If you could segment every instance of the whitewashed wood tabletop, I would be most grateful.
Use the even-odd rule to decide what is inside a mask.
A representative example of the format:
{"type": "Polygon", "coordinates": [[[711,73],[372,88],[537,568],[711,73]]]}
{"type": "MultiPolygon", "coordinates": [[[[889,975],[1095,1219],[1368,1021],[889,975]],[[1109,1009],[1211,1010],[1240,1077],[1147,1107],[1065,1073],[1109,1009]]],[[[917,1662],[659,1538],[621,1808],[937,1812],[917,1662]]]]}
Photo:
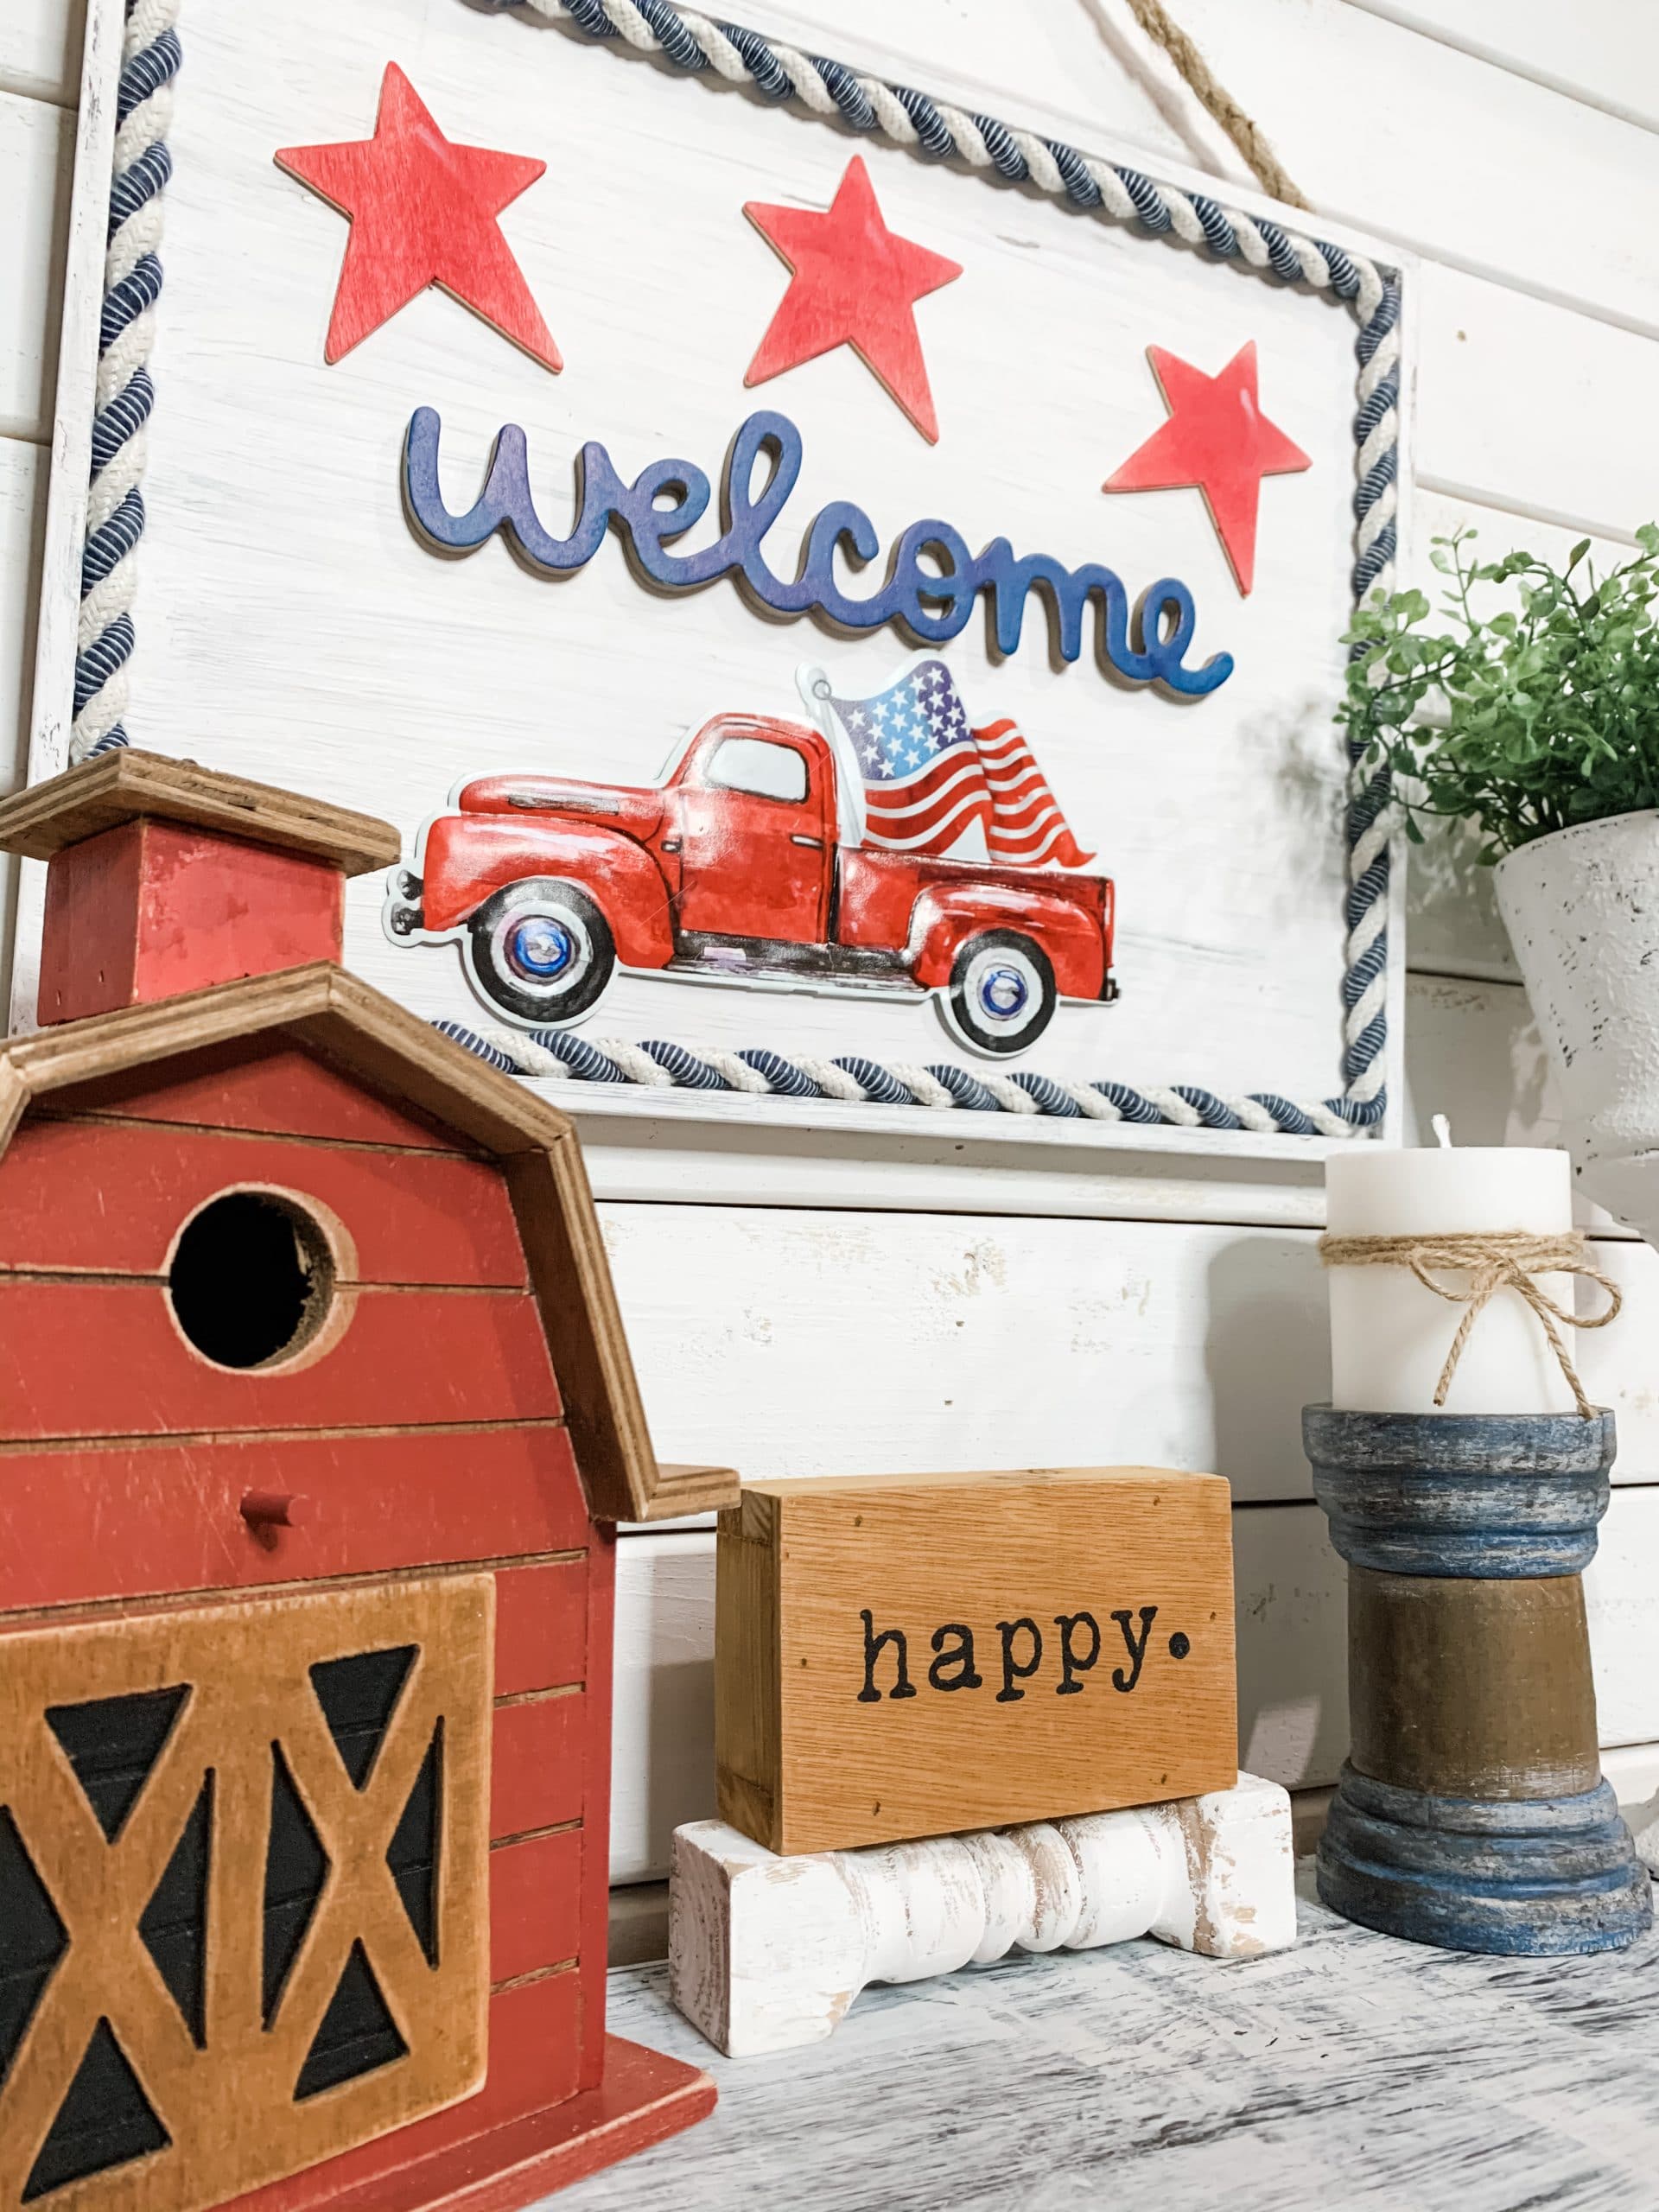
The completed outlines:
{"type": "Polygon", "coordinates": [[[564,2212],[725,2212],[744,2203],[787,2212],[1071,2212],[1122,2203],[1155,2203],[1159,2212],[1332,2212],[1354,2204],[1378,2212],[1656,2212],[1659,2193],[1659,1939],[1604,1958],[1512,1961],[1440,1952],[1351,1929],[1314,1903],[1304,1873],[1300,1946],[1257,1962],[1223,1966],[1142,1941],[1091,1954],[1018,1957],[932,1982],[866,1993],[830,2042],[766,2060],[724,2061],[668,2005],[665,1966],[619,1972],[610,1980],[610,2029],[707,2067],[721,2088],[715,2115],[692,2132],[547,2201],[564,2212]]]}

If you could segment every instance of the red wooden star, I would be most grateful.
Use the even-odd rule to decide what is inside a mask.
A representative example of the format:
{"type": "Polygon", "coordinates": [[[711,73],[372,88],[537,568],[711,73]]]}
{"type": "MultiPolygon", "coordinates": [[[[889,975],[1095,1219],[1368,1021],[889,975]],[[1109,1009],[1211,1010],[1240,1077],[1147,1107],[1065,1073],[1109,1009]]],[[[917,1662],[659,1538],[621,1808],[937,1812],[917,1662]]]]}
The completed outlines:
{"type": "Polygon", "coordinates": [[[751,202],[743,210],[791,270],[791,282],[745,375],[750,387],[843,345],[850,345],[928,441],[938,442],[938,423],[913,311],[914,302],[962,275],[962,266],[887,230],[861,156],[852,157],[827,213],[751,202]]]}
{"type": "Polygon", "coordinates": [[[500,212],[545,172],[543,161],[452,143],[445,137],[403,70],[391,63],[385,71],[374,137],[368,140],[280,149],[275,161],[349,218],[351,227],[324,351],[333,365],[434,283],[554,372],[562,368],[561,356],[496,220],[500,212]]]}
{"type": "Polygon", "coordinates": [[[1109,493],[1192,486],[1200,488],[1242,594],[1252,589],[1261,479],[1268,475],[1303,471],[1312,466],[1309,457],[1259,411],[1255,344],[1250,340],[1215,378],[1205,373],[1158,346],[1147,347],[1148,356],[1170,416],[1102,486],[1109,493]]]}

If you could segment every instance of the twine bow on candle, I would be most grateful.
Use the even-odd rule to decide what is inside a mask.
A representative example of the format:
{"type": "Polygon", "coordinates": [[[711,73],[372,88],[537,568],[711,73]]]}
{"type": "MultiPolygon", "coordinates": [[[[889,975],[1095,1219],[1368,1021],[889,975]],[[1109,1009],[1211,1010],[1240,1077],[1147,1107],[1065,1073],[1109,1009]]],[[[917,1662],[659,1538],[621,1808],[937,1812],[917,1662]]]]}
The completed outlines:
{"type": "Polygon", "coordinates": [[[1617,1285],[1592,1264],[1582,1234],[1541,1235],[1516,1231],[1414,1236],[1324,1236],[1319,1248],[1325,1266],[1404,1266],[1434,1295],[1465,1308],[1440,1373],[1433,1403],[1442,1408],[1471,1332],[1483,1310],[1501,1288],[1514,1290],[1537,1315],[1583,1419],[1593,1411],[1556,1324],[1587,1329],[1605,1327],[1618,1316],[1623,1300],[1617,1285]],[[1607,1295],[1609,1306],[1600,1315],[1584,1319],[1563,1311],[1541,1289],[1534,1276],[1552,1272],[1583,1276],[1597,1284],[1607,1295]],[[1465,1278],[1460,1287],[1433,1279],[1447,1271],[1465,1278]]]}

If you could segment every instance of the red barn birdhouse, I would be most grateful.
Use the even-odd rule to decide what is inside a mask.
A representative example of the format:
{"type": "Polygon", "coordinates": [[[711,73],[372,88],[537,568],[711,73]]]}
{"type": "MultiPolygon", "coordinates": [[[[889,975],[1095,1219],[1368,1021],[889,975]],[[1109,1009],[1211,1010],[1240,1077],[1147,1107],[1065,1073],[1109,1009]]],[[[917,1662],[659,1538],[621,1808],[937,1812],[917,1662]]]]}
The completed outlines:
{"type": "Polygon", "coordinates": [[[196,2212],[235,2198],[259,2212],[511,2207],[690,2123],[714,2102],[704,2076],[603,2033],[613,1524],[728,1503],[735,1484],[719,1470],[660,1469],[652,1453],[575,1136],[569,1122],[340,968],[344,879],[395,860],[397,834],[378,821],[156,757],[119,752],[0,804],[0,847],[50,861],[37,1033],[0,1052],[0,2212],[196,2212]]]}

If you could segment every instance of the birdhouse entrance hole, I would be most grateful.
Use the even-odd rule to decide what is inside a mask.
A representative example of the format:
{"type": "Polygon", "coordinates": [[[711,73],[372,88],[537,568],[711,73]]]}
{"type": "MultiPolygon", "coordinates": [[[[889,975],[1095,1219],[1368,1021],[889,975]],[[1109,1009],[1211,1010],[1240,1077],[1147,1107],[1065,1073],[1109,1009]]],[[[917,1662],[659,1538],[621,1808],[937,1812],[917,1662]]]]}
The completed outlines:
{"type": "Polygon", "coordinates": [[[320,1223],[296,1201],[270,1192],[238,1189],[212,1199],[188,1221],[178,1240],[168,1276],[168,1296],[179,1326],[194,1349],[219,1367],[245,1370],[267,1367],[294,1357],[317,1337],[334,1300],[335,1270],[331,1247],[320,1223]]]}

